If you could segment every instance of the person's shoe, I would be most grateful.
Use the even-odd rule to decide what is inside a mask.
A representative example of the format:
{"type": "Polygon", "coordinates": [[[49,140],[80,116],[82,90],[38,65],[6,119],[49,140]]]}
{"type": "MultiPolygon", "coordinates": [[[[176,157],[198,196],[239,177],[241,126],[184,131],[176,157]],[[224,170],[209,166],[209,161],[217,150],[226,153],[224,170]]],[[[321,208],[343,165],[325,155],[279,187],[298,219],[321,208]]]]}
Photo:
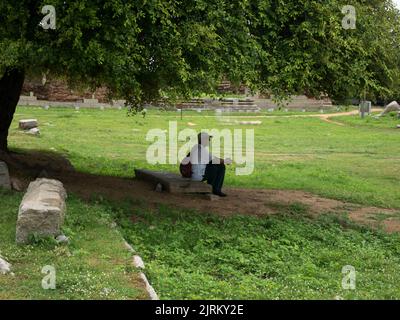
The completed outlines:
{"type": "Polygon", "coordinates": [[[215,192],[212,194],[216,195],[220,197],[227,197],[227,194],[224,193],[220,191],[221,192],[215,192]]]}

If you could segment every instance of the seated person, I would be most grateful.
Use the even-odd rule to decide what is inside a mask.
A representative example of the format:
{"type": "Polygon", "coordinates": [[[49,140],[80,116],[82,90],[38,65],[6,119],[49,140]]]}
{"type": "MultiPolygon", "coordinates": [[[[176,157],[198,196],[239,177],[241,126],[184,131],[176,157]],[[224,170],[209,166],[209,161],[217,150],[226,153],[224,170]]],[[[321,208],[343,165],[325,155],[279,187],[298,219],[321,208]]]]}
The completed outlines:
{"type": "Polygon", "coordinates": [[[192,180],[197,181],[207,181],[208,184],[212,185],[212,193],[221,197],[226,197],[226,194],[222,192],[222,188],[225,176],[225,164],[230,164],[232,160],[228,159],[225,160],[217,158],[213,156],[209,152],[207,148],[210,144],[211,136],[205,132],[201,132],[198,136],[198,143],[192,149],[190,153],[190,161],[192,165],[192,180]]]}

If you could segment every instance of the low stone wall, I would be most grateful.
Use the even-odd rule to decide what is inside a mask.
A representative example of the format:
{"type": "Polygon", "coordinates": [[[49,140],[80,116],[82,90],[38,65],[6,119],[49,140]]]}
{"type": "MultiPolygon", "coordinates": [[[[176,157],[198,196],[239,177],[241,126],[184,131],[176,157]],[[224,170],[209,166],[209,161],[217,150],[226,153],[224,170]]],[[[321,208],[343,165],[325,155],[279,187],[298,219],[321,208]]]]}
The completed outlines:
{"type": "Polygon", "coordinates": [[[53,236],[55,237],[61,234],[61,227],[64,221],[66,210],[65,200],[67,196],[65,189],[60,181],[47,179],[37,179],[35,182],[31,182],[19,208],[18,218],[16,232],[16,243],[25,244],[29,242],[29,237],[34,234],[40,236],[53,236]]]}
{"type": "Polygon", "coordinates": [[[66,82],[58,79],[51,79],[47,80],[44,84],[39,80],[35,79],[27,79],[23,85],[22,94],[25,95],[29,95],[32,91],[36,98],[40,100],[54,101],[65,102],[72,102],[83,101],[83,99],[90,99],[94,96],[99,102],[104,103],[108,103],[107,92],[107,88],[103,87],[97,89],[93,92],[86,90],[79,91],[71,89],[66,82]]]}

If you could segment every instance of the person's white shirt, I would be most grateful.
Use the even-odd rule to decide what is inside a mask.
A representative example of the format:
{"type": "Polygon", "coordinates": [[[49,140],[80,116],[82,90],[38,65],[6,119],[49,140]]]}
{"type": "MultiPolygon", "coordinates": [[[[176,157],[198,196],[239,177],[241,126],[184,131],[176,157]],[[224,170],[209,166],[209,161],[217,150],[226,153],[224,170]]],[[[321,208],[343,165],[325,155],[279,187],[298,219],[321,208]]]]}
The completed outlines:
{"type": "Polygon", "coordinates": [[[200,144],[196,144],[192,149],[190,153],[190,161],[192,165],[192,180],[197,181],[202,181],[204,176],[207,164],[213,159],[213,157],[206,147],[200,144]]]}

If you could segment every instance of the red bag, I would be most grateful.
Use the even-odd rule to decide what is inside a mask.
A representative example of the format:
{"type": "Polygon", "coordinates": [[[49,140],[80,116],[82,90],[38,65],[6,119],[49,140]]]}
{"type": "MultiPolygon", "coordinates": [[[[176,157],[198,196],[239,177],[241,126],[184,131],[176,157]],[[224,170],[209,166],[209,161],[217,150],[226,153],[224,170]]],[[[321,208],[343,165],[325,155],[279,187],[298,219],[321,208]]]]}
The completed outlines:
{"type": "Polygon", "coordinates": [[[182,177],[187,178],[191,178],[192,176],[192,165],[190,161],[190,154],[188,154],[186,158],[182,160],[181,164],[180,165],[180,172],[182,176],[182,177]]]}

